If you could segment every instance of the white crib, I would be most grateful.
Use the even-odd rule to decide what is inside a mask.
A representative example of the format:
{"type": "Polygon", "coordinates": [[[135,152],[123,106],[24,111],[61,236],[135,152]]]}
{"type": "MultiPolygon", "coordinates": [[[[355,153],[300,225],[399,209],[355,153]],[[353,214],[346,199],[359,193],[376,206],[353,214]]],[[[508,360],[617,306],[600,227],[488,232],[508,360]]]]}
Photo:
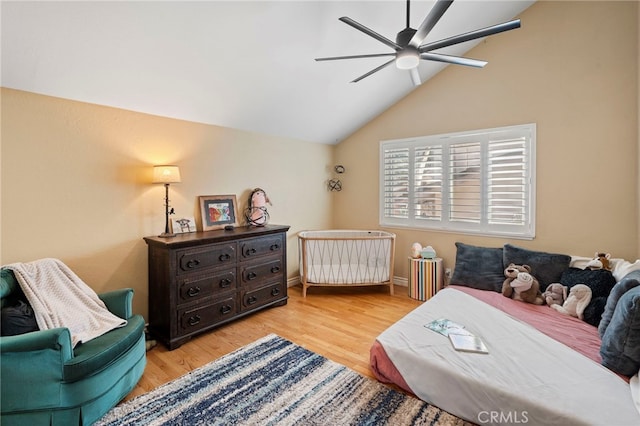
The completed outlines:
{"type": "Polygon", "coordinates": [[[361,230],[318,230],[298,232],[300,274],[300,278],[303,288],[303,297],[306,297],[307,288],[313,286],[346,286],[389,285],[391,295],[393,292],[393,276],[395,245],[395,234],[383,231],[361,230]]]}

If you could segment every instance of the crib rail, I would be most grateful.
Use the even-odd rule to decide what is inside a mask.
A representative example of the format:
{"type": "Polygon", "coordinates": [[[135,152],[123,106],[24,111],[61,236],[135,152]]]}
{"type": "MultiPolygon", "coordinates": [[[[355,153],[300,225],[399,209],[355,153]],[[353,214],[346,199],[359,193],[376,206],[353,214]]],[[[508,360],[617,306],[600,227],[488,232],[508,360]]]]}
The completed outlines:
{"type": "Polygon", "coordinates": [[[393,271],[395,248],[395,234],[382,231],[354,230],[321,230],[317,231],[303,231],[298,233],[300,269],[300,279],[303,286],[303,296],[306,297],[306,290],[312,286],[353,286],[376,285],[389,285],[391,294],[393,294],[393,271]]]}

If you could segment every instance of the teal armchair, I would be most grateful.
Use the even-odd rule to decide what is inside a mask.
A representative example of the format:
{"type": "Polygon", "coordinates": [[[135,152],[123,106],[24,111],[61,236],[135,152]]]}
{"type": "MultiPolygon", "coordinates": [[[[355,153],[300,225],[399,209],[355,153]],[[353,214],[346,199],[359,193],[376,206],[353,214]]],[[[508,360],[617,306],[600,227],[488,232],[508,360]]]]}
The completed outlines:
{"type": "MultiPolygon", "coordinates": [[[[99,295],[109,310],[116,315],[127,320],[127,325],[72,348],[70,332],[66,327],[0,337],[0,409],[1,413],[0,422],[3,426],[20,425],[90,425],[101,417],[127,395],[136,385],[143,373],[146,363],[146,354],[143,317],[132,314],[133,289],[123,289],[99,295]]],[[[3,304],[20,290],[12,272],[3,268],[0,272],[0,300],[3,304]]]]}

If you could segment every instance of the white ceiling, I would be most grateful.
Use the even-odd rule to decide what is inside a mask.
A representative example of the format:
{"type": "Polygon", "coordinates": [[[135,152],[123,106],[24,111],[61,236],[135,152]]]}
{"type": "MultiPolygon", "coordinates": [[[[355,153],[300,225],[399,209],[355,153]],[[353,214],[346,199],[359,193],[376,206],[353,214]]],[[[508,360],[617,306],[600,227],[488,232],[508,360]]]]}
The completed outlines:
{"type": "MultiPolygon", "coordinates": [[[[316,62],[315,57],[391,52],[390,48],[337,20],[345,15],[392,40],[405,25],[405,1],[182,1],[32,2],[3,0],[1,6],[1,82],[4,87],[163,116],[327,144],[338,143],[414,89],[408,73],[390,66],[358,83],[349,81],[385,62],[387,58],[316,62]]],[[[447,11],[425,41],[433,41],[510,20],[534,2],[524,0],[494,1],[458,0],[447,11]]],[[[411,27],[417,28],[433,5],[433,1],[411,1],[411,27]]],[[[421,60],[420,72],[423,82],[443,68],[443,64],[421,60]]],[[[461,55],[478,42],[467,42],[437,52],[461,55]]],[[[508,32],[491,37],[510,37],[508,32]]]]}

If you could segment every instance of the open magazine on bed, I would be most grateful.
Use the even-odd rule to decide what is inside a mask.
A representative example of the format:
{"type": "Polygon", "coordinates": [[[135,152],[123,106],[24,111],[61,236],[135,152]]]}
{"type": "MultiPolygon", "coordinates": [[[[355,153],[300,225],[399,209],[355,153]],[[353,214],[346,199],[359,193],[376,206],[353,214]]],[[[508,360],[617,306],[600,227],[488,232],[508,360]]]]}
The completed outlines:
{"type": "Polygon", "coordinates": [[[462,325],[445,318],[440,318],[424,325],[425,327],[449,338],[455,350],[467,352],[482,353],[488,353],[488,349],[480,337],[476,336],[470,332],[462,325]]]}

